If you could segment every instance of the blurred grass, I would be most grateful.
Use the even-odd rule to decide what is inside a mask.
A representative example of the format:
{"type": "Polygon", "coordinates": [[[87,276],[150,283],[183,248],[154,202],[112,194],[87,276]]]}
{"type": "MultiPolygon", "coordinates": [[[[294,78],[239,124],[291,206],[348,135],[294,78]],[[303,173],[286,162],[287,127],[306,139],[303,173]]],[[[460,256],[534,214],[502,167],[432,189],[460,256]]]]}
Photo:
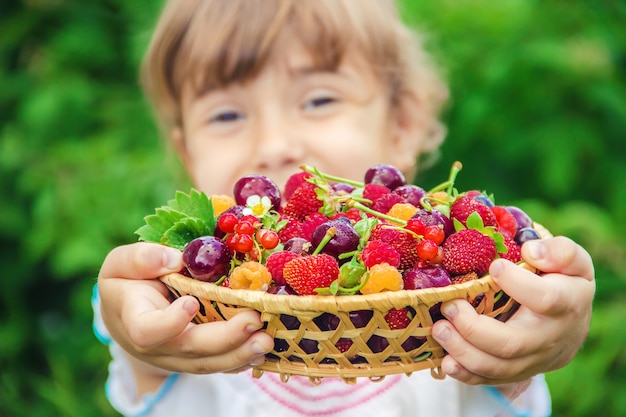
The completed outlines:
{"type": "MultiPolygon", "coordinates": [[[[5,291],[0,294],[0,416],[115,416],[103,395],[109,353],[91,334],[91,289],[103,258],[114,245],[130,242],[144,215],[171,197],[173,190],[188,185],[176,161],[167,154],[136,84],[136,71],[159,6],[155,3],[97,0],[92,2],[16,0],[0,3],[0,260],[5,291]]],[[[418,183],[428,187],[446,176],[452,160],[462,160],[465,168],[459,179],[459,188],[485,188],[503,202],[519,205],[554,232],[572,237],[591,252],[596,266],[598,290],[589,338],[571,365],[547,375],[553,394],[554,416],[618,416],[626,406],[626,353],[621,323],[626,285],[626,188],[622,185],[626,152],[626,4],[618,1],[542,2],[535,0],[450,0],[404,1],[401,8],[406,20],[428,33],[427,43],[445,69],[453,98],[444,118],[450,130],[438,163],[415,178],[418,183]]]]}

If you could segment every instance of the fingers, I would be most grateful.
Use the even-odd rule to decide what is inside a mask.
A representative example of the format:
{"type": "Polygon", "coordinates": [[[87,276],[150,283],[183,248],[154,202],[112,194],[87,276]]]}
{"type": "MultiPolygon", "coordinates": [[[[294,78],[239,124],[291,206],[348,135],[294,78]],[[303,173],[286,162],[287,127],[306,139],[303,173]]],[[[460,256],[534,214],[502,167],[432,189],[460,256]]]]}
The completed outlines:
{"type": "Polygon", "coordinates": [[[182,254],[179,250],[162,245],[151,243],[145,243],[141,242],[117,247],[110,252],[103,263],[99,276],[102,278],[110,278],[108,277],[135,279],[152,279],[167,273],[176,272],[181,270],[183,266],[182,259],[182,254]]]}
{"type": "Polygon", "coordinates": [[[557,272],[561,274],[576,277],[582,277],[590,281],[594,279],[594,267],[589,253],[576,243],[565,237],[560,236],[552,238],[529,241],[522,246],[522,255],[525,261],[536,268],[540,271],[547,273],[557,272]]]}

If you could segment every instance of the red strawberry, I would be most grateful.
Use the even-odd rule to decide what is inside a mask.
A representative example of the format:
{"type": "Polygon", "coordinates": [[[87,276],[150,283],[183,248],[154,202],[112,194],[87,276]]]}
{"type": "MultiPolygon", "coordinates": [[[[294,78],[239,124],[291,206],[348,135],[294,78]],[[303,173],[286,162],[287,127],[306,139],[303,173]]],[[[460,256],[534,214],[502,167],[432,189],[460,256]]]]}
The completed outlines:
{"type": "Polygon", "coordinates": [[[496,218],[494,214],[490,209],[490,208],[481,202],[471,197],[465,195],[458,198],[450,207],[450,218],[459,220],[462,224],[466,225],[467,218],[474,212],[478,212],[483,221],[484,226],[496,226],[496,218]]]}
{"type": "Polygon", "coordinates": [[[314,212],[318,212],[323,205],[323,201],[318,198],[316,192],[317,187],[311,183],[305,182],[294,191],[291,197],[287,202],[283,210],[284,215],[293,217],[303,222],[306,216],[314,212]]]}
{"type": "Polygon", "coordinates": [[[313,233],[317,227],[329,220],[325,215],[319,212],[315,212],[306,216],[306,217],[302,223],[302,231],[301,236],[310,242],[313,234],[313,233]]]}
{"type": "Polygon", "coordinates": [[[370,268],[374,265],[385,262],[392,266],[397,268],[400,263],[400,255],[394,247],[387,243],[377,240],[369,240],[368,244],[366,245],[361,254],[361,257],[364,265],[368,268],[370,268]]]}
{"type": "Polygon", "coordinates": [[[343,353],[347,352],[350,348],[354,342],[350,339],[346,338],[340,338],[335,345],[340,352],[343,353]]]}
{"type": "Polygon", "coordinates": [[[291,175],[288,179],[285,185],[283,194],[283,198],[286,202],[291,198],[296,189],[301,185],[306,182],[307,179],[313,177],[313,174],[305,171],[301,171],[291,175]]]}
{"type": "Polygon", "coordinates": [[[443,248],[443,255],[442,266],[452,274],[457,275],[465,274],[473,271],[480,275],[485,274],[488,270],[491,263],[496,258],[496,244],[492,238],[474,229],[462,229],[448,237],[444,243],[443,248]]]}
{"type": "Polygon", "coordinates": [[[521,254],[521,249],[514,240],[505,238],[504,243],[508,250],[506,253],[500,253],[498,254],[500,258],[508,259],[512,262],[517,263],[522,259],[521,254]]]}
{"type": "Polygon", "coordinates": [[[288,251],[277,251],[270,254],[266,261],[266,266],[268,270],[269,270],[273,280],[278,284],[282,285],[286,284],[283,272],[285,264],[290,261],[301,256],[294,252],[288,251]]]}
{"type": "Polygon", "coordinates": [[[309,256],[296,258],[286,263],[283,270],[284,277],[287,283],[300,295],[317,295],[316,288],[324,288],[329,287],[331,283],[337,279],[339,275],[339,268],[337,260],[332,256],[325,254],[318,254],[309,256]]]}
{"type": "Polygon", "coordinates": [[[406,308],[397,309],[392,307],[386,314],[384,318],[391,330],[407,328],[410,323],[411,319],[409,312],[406,308]]]}
{"type": "Polygon", "coordinates": [[[478,279],[478,275],[474,272],[469,272],[469,273],[452,277],[451,280],[453,284],[459,284],[478,279]]]}
{"type": "Polygon", "coordinates": [[[418,260],[417,249],[418,239],[408,232],[395,228],[390,228],[389,225],[382,223],[373,227],[370,236],[370,240],[379,240],[389,244],[396,249],[400,255],[400,264],[397,268],[402,271],[413,267],[418,260]]]}
{"type": "Polygon", "coordinates": [[[500,232],[505,238],[510,239],[514,239],[517,229],[517,223],[514,216],[504,207],[500,206],[495,206],[490,208],[494,214],[496,218],[496,231],[500,232]]]}

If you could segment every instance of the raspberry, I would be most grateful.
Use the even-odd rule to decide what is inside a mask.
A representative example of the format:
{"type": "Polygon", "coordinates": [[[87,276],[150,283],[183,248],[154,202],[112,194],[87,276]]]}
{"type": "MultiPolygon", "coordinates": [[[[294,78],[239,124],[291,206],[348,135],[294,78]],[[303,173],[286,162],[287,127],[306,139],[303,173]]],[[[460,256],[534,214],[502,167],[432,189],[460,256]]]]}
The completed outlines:
{"type": "Polygon", "coordinates": [[[374,265],[382,263],[386,263],[397,268],[400,263],[400,255],[394,247],[387,243],[377,240],[370,240],[363,250],[361,256],[363,262],[366,267],[370,268],[374,265]]]}
{"type": "Polygon", "coordinates": [[[266,261],[266,266],[270,273],[274,281],[278,284],[282,285],[286,284],[283,271],[285,264],[290,261],[300,256],[294,252],[288,251],[279,251],[271,253],[266,261]]]}
{"type": "Polygon", "coordinates": [[[380,223],[373,228],[370,235],[370,240],[380,240],[389,244],[395,248],[400,255],[400,265],[397,267],[402,271],[412,268],[419,258],[416,250],[418,239],[410,233],[401,229],[393,228],[383,223],[380,223]]]}
{"type": "Polygon", "coordinates": [[[372,201],[372,203],[379,199],[382,196],[390,193],[392,191],[385,186],[381,184],[370,183],[365,185],[363,189],[363,198],[372,201]]]}
{"type": "Polygon", "coordinates": [[[496,230],[502,234],[506,239],[514,239],[517,229],[517,223],[514,217],[505,207],[499,206],[494,206],[490,210],[494,213],[496,220],[496,230]]]}
{"type": "Polygon", "coordinates": [[[280,222],[281,221],[287,220],[287,224],[279,230],[279,238],[282,244],[293,238],[302,236],[302,222],[297,219],[293,217],[287,216],[281,216],[280,222]]]}
{"type": "Polygon", "coordinates": [[[218,216],[228,209],[236,204],[235,200],[231,197],[226,195],[211,195],[210,199],[213,209],[214,216],[218,216]]]}
{"type": "Polygon", "coordinates": [[[407,221],[416,213],[418,209],[414,205],[407,203],[395,203],[387,213],[389,215],[395,218],[407,221]]]}
{"type": "Polygon", "coordinates": [[[394,205],[404,203],[404,199],[398,194],[389,193],[381,196],[376,200],[372,203],[372,208],[378,212],[387,214],[391,209],[394,205]]]}
{"type": "Polygon", "coordinates": [[[369,269],[367,281],[360,291],[363,294],[368,294],[379,293],[385,291],[397,291],[403,289],[403,279],[401,274],[398,269],[386,263],[374,265],[369,269]]]}
{"type": "Polygon", "coordinates": [[[248,261],[233,269],[229,277],[230,281],[230,288],[235,289],[245,289],[267,291],[272,279],[270,272],[265,265],[258,262],[248,261]]]}

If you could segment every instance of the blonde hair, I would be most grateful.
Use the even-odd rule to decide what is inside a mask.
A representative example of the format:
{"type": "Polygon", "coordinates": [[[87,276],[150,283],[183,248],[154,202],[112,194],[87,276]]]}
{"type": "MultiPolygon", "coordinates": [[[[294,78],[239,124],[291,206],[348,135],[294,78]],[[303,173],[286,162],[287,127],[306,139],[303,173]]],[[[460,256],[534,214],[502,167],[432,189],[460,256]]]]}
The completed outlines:
{"type": "Polygon", "coordinates": [[[268,60],[279,37],[286,35],[300,42],[311,54],[315,63],[320,69],[333,70],[339,66],[347,48],[357,48],[371,65],[375,74],[388,86],[392,104],[398,104],[403,94],[413,98],[420,108],[420,122],[424,127],[425,137],[423,150],[435,150],[443,138],[443,129],[437,118],[447,97],[447,90],[429,56],[425,51],[419,38],[402,23],[392,0],[169,0],[163,10],[142,65],[141,78],[144,90],[166,132],[181,124],[180,104],[181,90],[185,82],[191,82],[196,94],[254,78],[262,69],[268,60]]]}

